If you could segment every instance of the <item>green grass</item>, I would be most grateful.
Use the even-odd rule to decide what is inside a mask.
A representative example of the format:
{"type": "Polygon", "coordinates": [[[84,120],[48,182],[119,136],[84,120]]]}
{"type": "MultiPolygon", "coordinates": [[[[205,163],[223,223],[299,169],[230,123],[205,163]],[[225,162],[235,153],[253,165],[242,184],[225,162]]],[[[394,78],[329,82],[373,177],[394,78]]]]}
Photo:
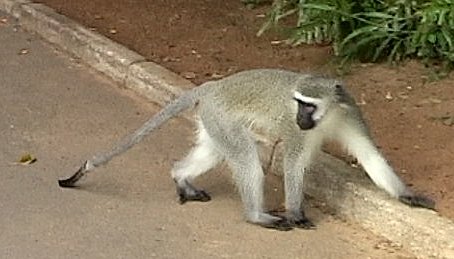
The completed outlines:
{"type": "Polygon", "coordinates": [[[288,42],[294,45],[303,44],[331,43],[334,49],[335,55],[341,59],[341,64],[354,59],[370,62],[384,61],[397,62],[407,58],[419,57],[427,64],[439,64],[443,70],[449,70],[454,65],[454,0],[386,0],[381,1],[365,0],[274,0],[266,22],[258,33],[260,35],[270,28],[282,26],[283,21],[291,22],[288,42]]]}

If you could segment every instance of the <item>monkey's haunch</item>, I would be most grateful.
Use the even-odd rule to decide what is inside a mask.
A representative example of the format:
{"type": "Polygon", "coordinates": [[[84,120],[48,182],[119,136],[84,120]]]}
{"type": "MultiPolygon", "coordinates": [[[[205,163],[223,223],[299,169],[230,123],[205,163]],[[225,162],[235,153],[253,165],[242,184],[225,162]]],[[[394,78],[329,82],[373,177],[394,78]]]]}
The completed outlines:
{"type": "Polygon", "coordinates": [[[77,172],[75,173],[70,177],[66,179],[60,180],[58,180],[58,183],[60,187],[70,188],[71,187],[75,187],[75,183],[85,175],[89,170],[90,169],[88,165],[89,161],[87,161],[89,160],[85,161],[83,165],[79,168],[77,172]]]}

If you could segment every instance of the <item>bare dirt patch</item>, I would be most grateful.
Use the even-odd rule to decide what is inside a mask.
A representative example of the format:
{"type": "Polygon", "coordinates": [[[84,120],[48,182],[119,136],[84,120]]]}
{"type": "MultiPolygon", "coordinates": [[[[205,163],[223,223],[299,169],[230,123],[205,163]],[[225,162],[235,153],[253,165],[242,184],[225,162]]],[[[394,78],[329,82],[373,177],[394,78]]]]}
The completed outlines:
{"type": "MultiPolygon", "coordinates": [[[[249,68],[278,67],[301,71],[310,71],[332,74],[333,68],[330,64],[332,57],[330,48],[326,46],[304,46],[293,48],[273,41],[282,39],[277,34],[269,34],[257,39],[255,35],[263,21],[262,15],[266,11],[266,7],[249,10],[238,0],[213,1],[187,0],[120,1],[96,0],[65,1],[61,0],[44,0],[36,2],[42,2],[59,12],[138,52],[150,60],[158,63],[197,83],[249,68]]],[[[343,77],[360,103],[378,144],[399,174],[415,189],[436,199],[438,203],[437,208],[443,215],[454,219],[454,176],[451,168],[454,164],[454,79],[452,75],[440,81],[431,82],[428,77],[428,72],[419,62],[413,61],[398,67],[390,67],[386,65],[355,65],[352,69],[352,73],[343,77]]]]}

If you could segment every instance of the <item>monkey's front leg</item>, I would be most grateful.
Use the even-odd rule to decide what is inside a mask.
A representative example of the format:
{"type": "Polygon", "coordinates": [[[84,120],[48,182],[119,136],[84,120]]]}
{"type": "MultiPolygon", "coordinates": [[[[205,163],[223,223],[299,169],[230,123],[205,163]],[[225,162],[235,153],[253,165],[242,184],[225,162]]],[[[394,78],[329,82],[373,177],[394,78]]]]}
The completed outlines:
{"type": "Polygon", "coordinates": [[[288,222],[292,226],[299,228],[307,229],[311,229],[315,228],[315,224],[314,224],[306,217],[304,212],[302,208],[303,195],[303,183],[304,173],[307,165],[305,165],[304,160],[300,153],[298,156],[297,151],[291,154],[287,154],[284,159],[284,168],[285,174],[284,178],[285,188],[285,206],[286,210],[283,216],[288,222]]]}
{"type": "Polygon", "coordinates": [[[286,219],[290,225],[296,227],[306,229],[311,229],[315,228],[315,224],[310,221],[306,216],[302,208],[303,196],[304,198],[302,179],[303,173],[300,174],[286,173],[285,178],[285,206],[286,210],[284,215],[279,215],[286,219]]]}

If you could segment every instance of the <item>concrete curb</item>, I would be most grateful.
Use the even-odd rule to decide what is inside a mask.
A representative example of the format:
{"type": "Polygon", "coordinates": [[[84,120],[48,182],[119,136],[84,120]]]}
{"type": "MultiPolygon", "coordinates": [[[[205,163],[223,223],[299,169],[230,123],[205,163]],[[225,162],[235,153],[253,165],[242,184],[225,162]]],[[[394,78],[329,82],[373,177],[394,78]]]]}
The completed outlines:
{"type": "Polygon", "coordinates": [[[191,82],[180,77],[176,74],[152,62],[148,62],[144,57],[94,32],[87,29],[70,19],[57,13],[52,9],[44,5],[33,3],[23,0],[16,1],[12,0],[2,0],[0,3],[0,10],[6,11],[14,17],[18,19],[21,25],[28,30],[36,32],[42,37],[106,75],[123,86],[128,87],[158,104],[163,105],[176,96],[183,90],[194,86],[191,82]]]}
{"type": "MultiPolygon", "coordinates": [[[[306,189],[308,194],[324,202],[338,214],[348,219],[353,220],[375,233],[385,237],[392,241],[400,244],[420,258],[454,258],[454,223],[428,210],[409,208],[390,198],[382,192],[373,187],[363,174],[349,167],[344,163],[328,155],[322,155],[319,164],[313,172],[309,174],[306,180],[306,189]]],[[[8,13],[17,19],[24,28],[37,33],[50,42],[86,63],[114,80],[124,87],[129,88],[148,98],[153,102],[163,105],[186,89],[193,87],[193,84],[174,73],[154,63],[146,61],[144,57],[102,36],[57,13],[44,5],[32,3],[24,0],[0,0],[0,10],[8,13]]]]}

